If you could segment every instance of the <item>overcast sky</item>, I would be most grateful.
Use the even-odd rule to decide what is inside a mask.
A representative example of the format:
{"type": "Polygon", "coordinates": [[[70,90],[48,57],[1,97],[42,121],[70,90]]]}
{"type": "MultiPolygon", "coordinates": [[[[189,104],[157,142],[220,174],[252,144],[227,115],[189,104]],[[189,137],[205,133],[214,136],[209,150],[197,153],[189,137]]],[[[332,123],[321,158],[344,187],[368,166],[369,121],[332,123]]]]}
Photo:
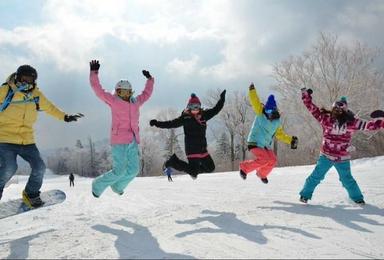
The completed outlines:
{"type": "Polygon", "coordinates": [[[100,76],[103,86],[111,92],[118,79],[125,78],[131,82],[137,94],[142,91],[145,80],[141,73],[142,68],[149,70],[156,80],[153,96],[141,109],[141,126],[146,127],[149,119],[154,118],[162,108],[172,107],[179,111],[185,107],[190,93],[194,92],[202,99],[209,89],[246,90],[250,82],[254,82],[263,99],[270,93],[272,65],[285,59],[290,55],[298,55],[315,43],[320,31],[336,34],[344,42],[360,41],[372,47],[384,47],[384,1],[302,0],[258,0],[176,1],[70,0],[0,0],[0,76],[4,79],[22,64],[30,64],[39,71],[38,85],[50,100],[67,113],[83,112],[87,117],[77,123],[70,124],[58,121],[42,113],[35,127],[38,146],[43,149],[59,146],[73,146],[77,138],[84,140],[89,136],[96,140],[108,138],[111,119],[109,108],[96,98],[89,85],[89,60],[94,59],[101,60],[100,76]]]}

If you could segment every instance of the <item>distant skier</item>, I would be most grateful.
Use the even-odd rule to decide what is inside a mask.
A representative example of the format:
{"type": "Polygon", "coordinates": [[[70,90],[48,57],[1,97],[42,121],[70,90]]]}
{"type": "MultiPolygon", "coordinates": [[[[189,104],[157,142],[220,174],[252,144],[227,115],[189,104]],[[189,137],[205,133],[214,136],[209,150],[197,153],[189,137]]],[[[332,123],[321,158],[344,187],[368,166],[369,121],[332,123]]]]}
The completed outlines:
{"type": "Polygon", "coordinates": [[[73,173],[70,173],[69,177],[70,183],[70,187],[73,186],[74,186],[74,181],[75,177],[74,177],[73,173]]]}
{"type": "Polygon", "coordinates": [[[319,183],[324,179],[325,175],[333,165],[336,169],[343,186],[347,191],[351,199],[358,204],[365,204],[363,196],[357,183],[351,173],[350,158],[351,160],[350,152],[354,147],[350,146],[353,133],[359,130],[366,131],[372,131],[384,128],[384,123],[383,118],[366,121],[357,117],[348,109],[346,96],[333,103],[332,110],[330,111],[324,108],[320,109],[312,102],[312,96],[313,90],[304,88],[302,90],[302,99],[306,107],[309,111],[321,125],[323,130],[323,139],[319,158],[316,166],[310,176],[306,179],[304,187],[300,192],[300,201],[305,203],[312,198],[312,194],[319,183]]]}
{"type": "Polygon", "coordinates": [[[256,169],[256,175],[260,178],[263,183],[267,184],[268,180],[267,177],[275,166],[277,161],[276,157],[272,149],[272,146],[274,137],[283,142],[291,145],[291,149],[296,149],[298,144],[298,138],[295,136],[290,136],[285,133],[281,125],[280,114],[277,108],[276,102],[273,95],[270,95],[265,105],[261,103],[256,91],[253,82],[249,88],[249,94],[250,102],[254,111],[256,114],[252,127],[247,140],[249,151],[255,156],[255,160],[248,160],[240,162],[240,176],[245,180],[248,174],[256,169]]]}
{"type": "Polygon", "coordinates": [[[147,70],[141,71],[147,79],[143,92],[139,95],[135,97],[133,96],[134,92],[129,81],[124,79],[117,82],[115,86],[115,95],[104,90],[99,82],[98,73],[100,66],[99,61],[93,59],[90,63],[90,84],[96,95],[110,107],[112,112],[111,144],[112,146],[112,157],[113,163],[112,170],[96,178],[92,183],[92,193],[94,197],[98,197],[103,193],[106,188],[110,186],[115,193],[122,195],[126,187],[137,175],[140,169],[139,150],[138,146],[140,142],[139,129],[139,109],[150,97],[153,91],[154,79],[147,70]]]}
{"type": "Polygon", "coordinates": [[[43,178],[46,168],[45,164],[35,143],[33,126],[37,119],[38,111],[43,111],[59,120],[67,122],[78,121],[76,120],[84,115],[80,114],[70,115],[64,113],[48,100],[39,89],[36,82],[37,78],[37,72],[31,65],[21,65],[14,74],[11,74],[8,78],[0,87],[0,200],[5,186],[5,185],[17,171],[17,157],[18,155],[28,162],[31,167],[31,173],[22,195],[24,203],[31,208],[41,207],[44,203],[40,197],[40,189],[43,182],[43,178]]]}
{"type": "Polygon", "coordinates": [[[202,109],[200,99],[194,94],[192,94],[188,102],[187,107],[178,118],[168,121],[164,121],[150,120],[150,125],[160,128],[177,128],[183,126],[184,132],[185,152],[187,156],[188,162],[181,160],[174,154],[164,163],[163,170],[170,177],[171,168],[188,173],[193,179],[196,179],[198,174],[205,172],[209,173],[214,171],[215,167],[215,164],[207,150],[207,142],[206,137],[207,121],[217,115],[223,107],[225,102],[225,97],[226,91],[224,90],[220,95],[220,99],[214,107],[210,109],[202,109]]]}

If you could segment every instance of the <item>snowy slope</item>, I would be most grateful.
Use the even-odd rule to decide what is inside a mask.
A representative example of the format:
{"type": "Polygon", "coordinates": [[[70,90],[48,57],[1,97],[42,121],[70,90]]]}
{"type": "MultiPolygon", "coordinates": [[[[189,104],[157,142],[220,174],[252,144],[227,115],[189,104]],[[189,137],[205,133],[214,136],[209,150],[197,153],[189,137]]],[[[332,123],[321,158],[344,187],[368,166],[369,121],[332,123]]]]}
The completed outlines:
{"type": "MultiPolygon", "coordinates": [[[[265,185],[252,174],[245,182],[234,172],[199,175],[198,179],[194,181],[188,176],[176,176],[173,183],[168,183],[165,177],[135,178],[121,198],[108,189],[100,199],[94,199],[90,193],[91,179],[76,177],[74,188],[70,188],[68,178],[51,176],[45,179],[43,190],[60,188],[68,194],[65,203],[0,220],[0,258],[353,258],[384,258],[384,156],[353,161],[352,171],[362,190],[368,204],[362,207],[353,204],[339,182],[335,171],[331,170],[315,192],[313,199],[308,206],[298,202],[298,193],[313,166],[277,168],[271,173],[269,185],[265,185]]],[[[19,183],[6,187],[3,201],[19,197],[26,181],[19,178],[19,183]]]]}

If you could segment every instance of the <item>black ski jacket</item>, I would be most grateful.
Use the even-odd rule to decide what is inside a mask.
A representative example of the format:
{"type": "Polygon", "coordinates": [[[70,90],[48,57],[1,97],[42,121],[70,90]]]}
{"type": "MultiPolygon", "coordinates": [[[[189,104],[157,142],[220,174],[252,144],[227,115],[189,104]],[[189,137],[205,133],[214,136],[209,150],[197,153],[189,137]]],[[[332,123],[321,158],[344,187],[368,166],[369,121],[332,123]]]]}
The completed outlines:
{"type": "Polygon", "coordinates": [[[223,107],[224,106],[225,98],[220,98],[216,105],[210,109],[202,110],[195,116],[191,114],[189,110],[184,110],[179,118],[168,121],[157,121],[156,126],[160,128],[177,128],[183,125],[184,133],[184,137],[185,149],[186,155],[206,153],[207,151],[207,144],[206,135],[207,121],[214,117],[217,113],[218,114],[223,107]]]}

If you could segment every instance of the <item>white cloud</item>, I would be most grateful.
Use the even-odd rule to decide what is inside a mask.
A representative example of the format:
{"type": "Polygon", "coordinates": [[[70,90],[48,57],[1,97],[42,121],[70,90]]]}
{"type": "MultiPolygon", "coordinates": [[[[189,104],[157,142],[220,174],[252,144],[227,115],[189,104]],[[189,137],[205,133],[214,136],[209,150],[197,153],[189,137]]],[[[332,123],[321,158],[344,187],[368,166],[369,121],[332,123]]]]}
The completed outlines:
{"type": "Polygon", "coordinates": [[[341,23],[349,26],[355,28],[360,28],[369,29],[378,25],[382,25],[383,21],[384,7],[384,1],[378,2],[377,1],[371,2],[366,2],[358,8],[354,5],[347,7],[345,11],[339,15],[339,19],[341,23]]]}
{"type": "Polygon", "coordinates": [[[178,75],[176,76],[184,77],[192,75],[198,70],[197,66],[200,59],[197,55],[192,55],[191,59],[186,60],[182,60],[178,58],[177,58],[173,60],[167,64],[166,69],[169,74],[178,75]]]}
{"type": "MultiPolygon", "coordinates": [[[[352,1],[341,1],[334,5],[310,3],[304,1],[271,3],[270,1],[196,0],[115,0],[111,1],[99,0],[48,0],[41,2],[44,6],[41,12],[34,14],[39,22],[34,24],[32,17],[28,23],[0,25],[0,57],[2,64],[0,71],[8,73],[15,70],[18,65],[28,63],[35,65],[42,75],[49,75],[44,79],[50,82],[64,75],[75,75],[73,79],[69,79],[73,88],[87,84],[85,73],[89,59],[96,57],[102,59],[103,73],[101,79],[106,87],[112,85],[122,74],[136,66],[149,66],[161,86],[161,93],[175,93],[174,85],[178,84],[182,86],[174,96],[183,95],[193,82],[205,82],[194,88],[204,89],[204,85],[210,86],[219,85],[228,89],[235,89],[239,82],[267,82],[272,71],[272,64],[293,54],[299,53],[313,44],[319,31],[333,32],[348,42],[372,37],[368,43],[375,41],[382,44],[382,26],[384,1],[367,1],[363,3],[352,1]],[[51,66],[53,73],[38,69],[51,66]],[[175,82],[175,75],[179,75],[184,82],[175,82]],[[127,62],[121,61],[126,55],[132,59],[127,62]],[[323,14],[330,14],[329,19],[324,19],[323,14]],[[59,70],[61,75],[54,74],[59,70]]],[[[65,109],[74,106],[82,107],[77,102],[59,99],[65,109]]],[[[59,83],[48,90],[53,93],[62,91],[59,83]]],[[[157,93],[148,105],[161,102],[157,93]]],[[[79,91],[82,95],[90,89],[84,88],[69,91],[79,91]]],[[[100,108],[95,106],[95,115],[100,108]]],[[[60,83],[67,84],[67,78],[60,83]]]]}
{"type": "MultiPolygon", "coordinates": [[[[2,30],[0,34],[8,36],[0,38],[0,44],[5,43],[27,49],[31,59],[52,62],[61,70],[80,71],[84,69],[84,63],[100,45],[104,37],[112,37],[128,43],[136,43],[145,42],[162,46],[167,45],[171,47],[181,41],[208,40],[213,40],[222,42],[223,50],[216,50],[222,54],[223,60],[218,64],[208,67],[197,68],[197,56],[186,62],[175,56],[168,66],[168,70],[175,70],[175,64],[182,64],[185,69],[185,75],[197,72],[201,75],[212,74],[219,79],[234,78],[250,70],[251,65],[247,59],[247,32],[243,29],[246,22],[236,18],[231,7],[233,3],[229,1],[200,1],[192,2],[184,1],[180,2],[150,1],[113,1],[113,3],[99,0],[73,1],[67,1],[51,0],[46,3],[42,12],[45,16],[45,24],[39,26],[17,27],[9,31],[2,30]]],[[[112,46],[105,46],[106,51],[112,46]]]]}

